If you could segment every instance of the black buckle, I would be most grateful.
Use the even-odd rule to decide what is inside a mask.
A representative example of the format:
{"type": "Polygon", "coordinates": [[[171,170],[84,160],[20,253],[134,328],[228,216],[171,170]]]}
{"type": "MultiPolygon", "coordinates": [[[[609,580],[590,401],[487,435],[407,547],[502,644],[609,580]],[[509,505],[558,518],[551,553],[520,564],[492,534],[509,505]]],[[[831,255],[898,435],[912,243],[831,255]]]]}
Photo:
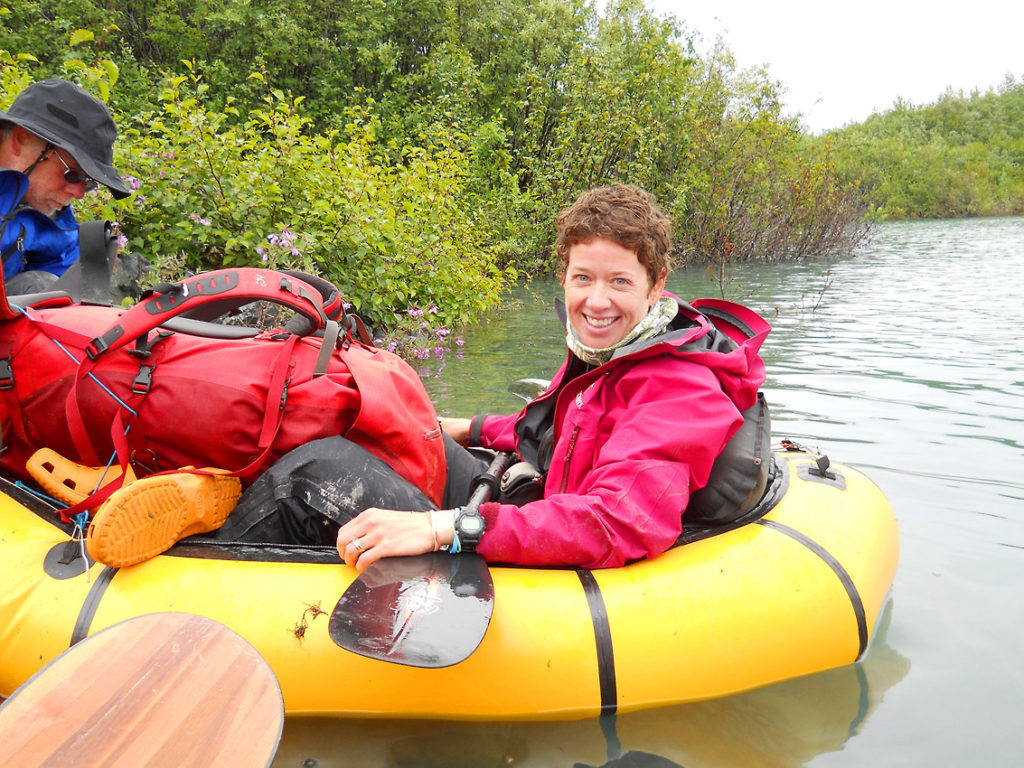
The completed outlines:
{"type": "Polygon", "coordinates": [[[283,385],[280,400],[279,410],[282,411],[285,409],[287,400],[288,390],[290,383],[290,377],[285,380],[283,385]]]}
{"type": "Polygon", "coordinates": [[[149,366],[141,365],[137,374],[132,383],[131,391],[135,394],[143,395],[149,393],[152,383],[152,372],[155,366],[149,366]]]}
{"type": "Polygon", "coordinates": [[[13,389],[14,385],[14,379],[12,365],[12,360],[9,355],[6,359],[0,359],[0,390],[6,390],[13,389]]]}

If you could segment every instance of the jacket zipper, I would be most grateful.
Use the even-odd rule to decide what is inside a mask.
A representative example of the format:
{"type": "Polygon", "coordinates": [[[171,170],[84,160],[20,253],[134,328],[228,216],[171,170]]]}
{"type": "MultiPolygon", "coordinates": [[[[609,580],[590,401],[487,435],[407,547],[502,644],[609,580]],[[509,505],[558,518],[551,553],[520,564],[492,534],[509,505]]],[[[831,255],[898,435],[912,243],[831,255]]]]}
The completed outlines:
{"type": "MultiPolygon", "coordinates": [[[[575,445],[580,431],[580,427],[575,425],[571,434],[564,458],[564,463],[563,476],[561,481],[560,492],[564,493],[567,487],[570,463],[574,450],[575,445]]],[[[582,410],[583,406],[583,398],[584,394],[596,385],[599,380],[595,379],[586,387],[577,392],[574,399],[577,409],[582,410]]]]}
{"type": "Polygon", "coordinates": [[[571,435],[564,459],[564,466],[563,475],[560,488],[560,492],[564,493],[567,487],[570,462],[574,449],[575,444],[580,430],[579,426],[575,426],[571,435]]]}

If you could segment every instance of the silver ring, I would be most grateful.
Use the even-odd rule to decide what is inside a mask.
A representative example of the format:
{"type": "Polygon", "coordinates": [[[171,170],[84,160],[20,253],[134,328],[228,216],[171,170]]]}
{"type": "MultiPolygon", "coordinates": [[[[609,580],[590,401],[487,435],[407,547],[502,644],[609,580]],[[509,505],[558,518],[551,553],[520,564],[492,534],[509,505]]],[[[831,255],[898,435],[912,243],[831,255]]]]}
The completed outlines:
{"type": "Polygon", "coordinates": [[[358,537],[352,537],[350,540],[351,545],[355,548],[358,553],[363,553],[366,549],[362,544],[358,537]]]}

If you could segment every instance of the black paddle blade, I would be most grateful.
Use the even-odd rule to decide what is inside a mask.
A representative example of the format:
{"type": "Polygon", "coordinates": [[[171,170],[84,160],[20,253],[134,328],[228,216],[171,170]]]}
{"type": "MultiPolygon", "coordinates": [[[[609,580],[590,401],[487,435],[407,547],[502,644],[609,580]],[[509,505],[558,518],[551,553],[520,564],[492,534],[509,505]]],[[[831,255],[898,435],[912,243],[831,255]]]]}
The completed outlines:
{"type": "Polygon", "coordinates": [[[409,557],[385,558],[373,564],[354,581],[340,598],[331,615],[328,628],[331,639],[340,647],[367,657],[408,666],[435,668],[451,666],[469,657],[480,644],[488,627],[493,608],[494,588],[490,572],[484,560],[476,554],[451,555],[441,552],[409,557]]]}

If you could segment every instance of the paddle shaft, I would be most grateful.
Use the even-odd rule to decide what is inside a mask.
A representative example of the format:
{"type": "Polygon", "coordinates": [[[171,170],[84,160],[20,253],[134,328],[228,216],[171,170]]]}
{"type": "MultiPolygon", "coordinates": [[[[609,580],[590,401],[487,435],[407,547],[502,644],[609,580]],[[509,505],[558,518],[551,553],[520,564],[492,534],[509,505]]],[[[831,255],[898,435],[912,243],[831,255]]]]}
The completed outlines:
{"type": "Polygon", "coordinates": [[[486,471],[476,476],[473,482],[473,489],[467,502],[464,506],[472,510],[477,510],[479,506],[495,497],[500,488],[500,480],[505,471],[514,462],[514,454],[507,452],[497,452],[486,471]]]}

